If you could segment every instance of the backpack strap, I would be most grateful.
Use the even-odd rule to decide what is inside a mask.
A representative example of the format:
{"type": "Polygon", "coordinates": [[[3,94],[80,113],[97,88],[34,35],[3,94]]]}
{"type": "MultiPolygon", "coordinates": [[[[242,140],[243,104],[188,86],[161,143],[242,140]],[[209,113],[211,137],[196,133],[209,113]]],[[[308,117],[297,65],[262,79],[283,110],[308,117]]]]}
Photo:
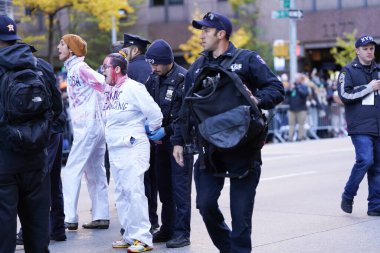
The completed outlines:
{"type": "MultiPolygon", "coordinates": [[[[234,78],[239,78],[240,80],[239,84],[240,83],[242,83],[240,78],[236,73],[229,70],[229,68],[231,65],[244,50],[239,48],[236,48],[235,53],[232,58],[223,60],[220,65],[227,70],[228,70],[228,72],[232,74],[234,78]]],[[[260,111],[255,103],[250,96],[244,85],[238,85],[237,82],[234,82],[234,83],[236,87],[239,91],[246,99],[250,104],[253,110],[254,109],[256,112],[254,113],[260,113],[260,111]]]]}

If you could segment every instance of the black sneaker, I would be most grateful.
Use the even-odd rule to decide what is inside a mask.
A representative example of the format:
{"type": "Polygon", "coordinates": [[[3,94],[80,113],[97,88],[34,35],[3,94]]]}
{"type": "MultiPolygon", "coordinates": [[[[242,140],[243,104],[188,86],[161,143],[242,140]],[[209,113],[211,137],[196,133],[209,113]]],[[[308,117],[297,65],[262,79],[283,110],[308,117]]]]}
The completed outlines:
{"type": "Polygon", "coordinates": [[[78,223],[73,223],[65,222],[64,224],[66,229],[67,228],[69,230],[77,230],[78,228],[78,223]]]}
{"type": "Polygon", "coordinates": [[[352,213],[353,207],[353,200],[349,200],[343,197],[342,198],[341,204],[341,208],[344,212],[348,213],[352,213]]]}
{"type": "Polygon", "coordinates": [[[110,221],[108,220],[98,219],[100,220],[96,220],[89,222],[91,223],[86,223],[82,225],[83,228],[88,229],[108,229],[109,227],[110,221]]]}
{"type": "Polygon", "coordinates": [[[179,236],[179,237],[174,238],[166,242],[166,247],[169,248],[179,248],[184,247],[190,245],[190,241],[188,237],[183,236],[179,236]]]}
{"type": "Polygon", "coordinates": [[[378,209],[374,209],[373,211],[368,211],[367,214],[369,216],[380,216],[380,208],[376,208],[378,209]]]}
{"type": "Polygon", "coordinates": [[[59,241],[66,241],[67,237],[66,238],[66,234],[63,234],[59,235],[50,235],[50,240],[59,241]]]}
{"type": "Polygon", "coordinates": [[[166,242],[170,240],[171,238],[171,236],[170,235],[166,233],[161,231],[158,231],[153,234],[153,242],[155,243],[166,242]]]}
{"type": "Polygon", "coordinates": [[[16,235],[16,245],[23,245],[23,238],[22,231],[20,228],[20,230],[16,235]]]}

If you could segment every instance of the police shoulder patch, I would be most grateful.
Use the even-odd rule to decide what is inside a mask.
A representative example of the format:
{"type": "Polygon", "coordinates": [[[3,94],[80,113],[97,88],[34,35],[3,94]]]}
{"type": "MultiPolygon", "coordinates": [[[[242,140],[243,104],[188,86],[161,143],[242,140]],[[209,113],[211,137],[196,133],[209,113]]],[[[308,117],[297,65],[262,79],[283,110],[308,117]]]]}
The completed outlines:
{"type": "Polygon", "coordinates": [[[266,64],[266,63],[260,55],[257,55],[256,57],[258,61],[262,63],[262,64],[266,64]]]}
{"type": "Polygon", "coordinates": [[[345,72],[341,72],[341,75],[340,73],[338,81],[340,84],[344,84],[345,77],[346,73],[345,72]]]}

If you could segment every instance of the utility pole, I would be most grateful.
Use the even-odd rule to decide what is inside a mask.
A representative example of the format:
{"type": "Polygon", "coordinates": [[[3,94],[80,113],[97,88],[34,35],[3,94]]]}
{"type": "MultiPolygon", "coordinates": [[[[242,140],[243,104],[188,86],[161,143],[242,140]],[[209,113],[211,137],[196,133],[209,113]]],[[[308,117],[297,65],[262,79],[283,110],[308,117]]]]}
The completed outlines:
{"type": "Polygon", "coordinates": [[[116,20],[115,16],[113,16],[111,17],[112,21],[112,25],[111,34],[111,38],[112,44],[116,42],[117,38],[116,37],[116,20]]]}
{"type": "Polygon", "coordinates": [[[169,0],[164,0],[164,19],[165,23],[168,23],[169,21],[169,0]]]}
{"type": "MultiPolygon", "coordinates": [[[[290,83],[294,83],[295,79],[295,76],[298,70],[297,69],[297,57],[296,53],[297,35],[297,19],[289,18],[289,51],[290,63],[289,67],[290,75],[290,83]]],[[[290,9],[296,9],[295,2],[295,0],[290,0],[290,9]]]]}

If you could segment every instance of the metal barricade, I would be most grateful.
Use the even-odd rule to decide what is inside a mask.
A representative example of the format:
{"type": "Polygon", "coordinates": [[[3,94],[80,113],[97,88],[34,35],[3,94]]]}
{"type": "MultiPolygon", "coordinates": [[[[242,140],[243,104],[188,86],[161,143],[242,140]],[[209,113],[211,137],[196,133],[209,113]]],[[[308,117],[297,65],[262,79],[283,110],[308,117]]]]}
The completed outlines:
{"type": "MultiPolygon", "coordinates": [[[[317,139],[325,137],[338,137],[347,136],[346,124],[344,116],[344,107],[338,104],[333,104],[326,107],[324,111],[308,107],[307,115],[307,119],[304,126],[306,133],[306,137],[309,139],[317,139]],[[326,134],[322,134],[324,131],[326,134]]],[[[270,119],[268,133],[268,141],[279,142],[285,142],[288,138],[289,125],[288,122],[288,115],[289,105],[282,104],[266,112],[269,119],[270,119]]],[[[298,134],[296,130],[294,134],[298,134]]]]}

